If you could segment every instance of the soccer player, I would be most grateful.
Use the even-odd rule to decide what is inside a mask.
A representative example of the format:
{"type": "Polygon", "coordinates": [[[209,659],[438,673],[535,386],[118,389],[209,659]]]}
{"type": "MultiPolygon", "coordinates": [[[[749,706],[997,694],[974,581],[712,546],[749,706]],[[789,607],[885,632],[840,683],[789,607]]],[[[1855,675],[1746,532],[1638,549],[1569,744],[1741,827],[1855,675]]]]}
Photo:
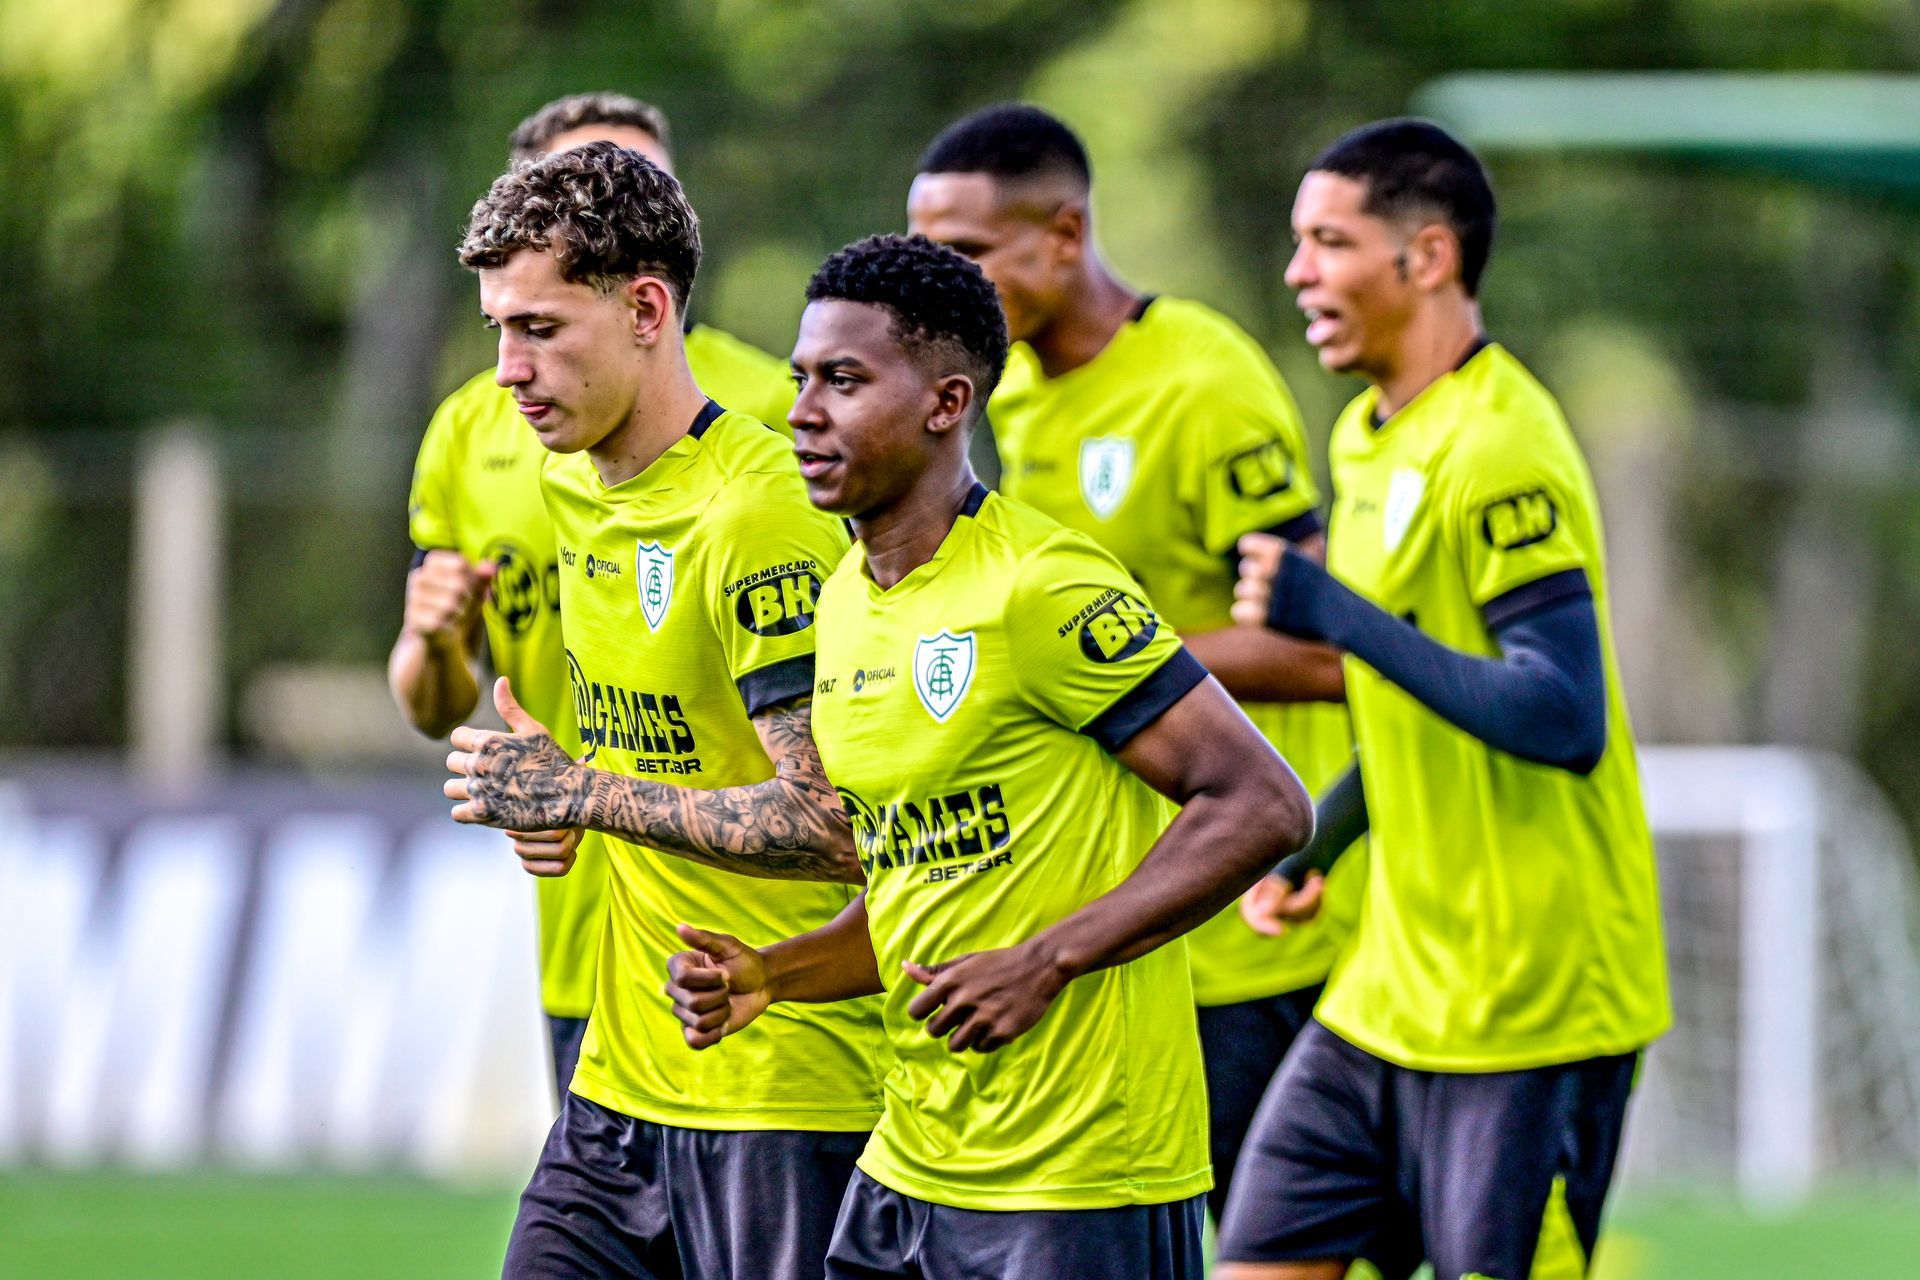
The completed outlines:
{"type": "Polygon", "coordinates": [[[882,992],[890,1043],[883,1112],[843,1207],[828,1260],[829,1277],[1199,1277],[1208,1162],[1201,1066],[1184,945],[1165,946],[1234,901],[1272,850],[1297,848],[1308,834],[1306,793],[1279,757],[1153,611],[1137,583],[1095,542],[977,484],[967,462],[967,438],[1004,364],[1006,330],[992,286],[966,258],[921,238],[878,236],[831,255],[812,280],[796,346],[795,448],[812,502],[851,519],[858,541],[819,597],[815,734],[823,763],[851,817],[868,890],[830,925],[771,946],[686,926],[680,935],[698,949],[672,959],[669,985],[694,1047],[713,1053],[772,1018],[882,992]]]}
{"type": "MultiPolygon", "coordinates": [[[[1339,656],[1330,649],[1231,624],[1239,536],[1269,530],[1319,555],[1323,528],[1300,414],[1286,385],[1259,344],[1224,316],[1193,300],[1142,295],[1119,280],[1097,252],[1092,237],[1090,161],[1080,140],[1063,122],[1033,106],[1003,103],[969,115],[943,131],[924,152],[909,197],[909,226],[972,257],[999,289],[1014,344],[988,411],[1003,464],[1003,492],[1100,542],[1147,591],[1159,612],[1315,792],[1333,781],[1352,757],[1344,707],[1325,702],[1343,697],[1339,656]]],[[[1215,1220],[1224,1208],[1234,1162],[1261,1095],[1310,1010],[1357,910],[1364,856],[1342,860],[1324,885],[1301,886],[1308,901],[1327,895],[1317,921],[1265,938],[1230,908],[1196,931],[1188,946],[1206,1065],[1215,1220]]]]}
{"type": "MultiPolygon", "coordinates": [[[[1273,538],[1249,537],[1236,618],[1343,647],[1360,770],[1322,804],[1322,822],[1370,823],[1369,872],[1355,938],[1254,1121],[1221,1233],[1222,1278],[1332,1278],[1381,1235],[1422,1242],[1439,1278],[1581,1274],[1591,1258],[1639,1053],[1670,1022],[1654,862],[1610,633],[1602,529],[1588,469],[1555,400],[1508,351],[1484,337],[1476,295],[1495,227],[1495,201],[1479,160],[1437,126],[1388,120],[1341,137],[1312,163],[1291,212],[1298,246],[1286,272],[1324,368],[1361,376],[1370,385],[1338,419],[1331,450],[1335,499],[1326,567],[1273,538]]],[[[1286,864],[1264,893],[1284,898],[1300,868],[1286,864]]],[[[1249,894],[1249,909],[1270,923],[1288,912],[1249,894]]]]}
{"type": "MultiPolygon", "coordinates": [[[[475,652],[482,624],[492,667],[507,678],[534,713],[577,749],[559,622],[559,565],[538,479],[545,451],[491,368],[470,380],[443,403],[429,425],[416,462],[410,504],[410,533],[418,551],[407,584],[404,622],[389,664],[390,686],[410,722],[424,734],[441,737],[474,709],[478,696],[475,652]]],[[[538,880],[539,962],[557,1096],[564,1099],[592,1003],[595,963],[606,906],[606,866],[598,835],[550,832],[519,834],[515,847],[538,880]],[[556,874],[571,858],[573,870],[562,878],[556,874]]],[[[516,163],[600,139],[634,149],[671,173],[667,121],[657,108],[621,95],[599,92],[558,99],[524,120],[511,136],[516,163]]],[[[783,428],[793,388],[783,363],[710,326],[694,325],[686,336],[687,357],[698,382],[722,404],[783,428]]]]}
{"type": "Polygon", "coordinates": [[[520,830],[593,826],[607,834],[611,908],[599,958],[594,1006],[570,1092],[521,1201],[504,1268],[507,1277],[582,1275],[816,1277],[851,1166],[878,1114],[878,1002],[785,1010],[715,1057],[689,1055],[657,980],[677,942],[673,921],[722,915],[743,920],[751,937],[778,938],[832,921],[853,899],[860,876],[846,820],[822,774],[809,730],[817,589],[848,546],[842,524],[809,505],[784,435],[707,397],[688,368],[682,322],[701,253],[696,219],[673,178],[634,152],[599,141],[514,168],[475,206],[459,256],[480,278],[482,312],[500,330],[498,376],[549,456],[542,479],[558,550],[566,655],[584,760],[577,764],[498,682],[495,699],[514,734],[455,730],[447,795],[462,802],[455,816],[520,830]]]}

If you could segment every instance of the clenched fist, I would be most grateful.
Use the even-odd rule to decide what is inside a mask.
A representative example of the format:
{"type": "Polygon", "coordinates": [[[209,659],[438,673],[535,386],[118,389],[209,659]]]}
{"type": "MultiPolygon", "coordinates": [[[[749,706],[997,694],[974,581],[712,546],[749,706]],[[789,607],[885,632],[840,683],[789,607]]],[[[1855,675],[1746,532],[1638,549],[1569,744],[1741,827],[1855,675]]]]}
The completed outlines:
{"type": "Polygon", "coordinates": [[[438,647],[449,648],[464,644],[475,623],[492,581],[495,569],[492,563],[471,564],[457,551],[438,549],[427,552],[420,565],[409,574],[404,608],[403,629],[438,647]]]}

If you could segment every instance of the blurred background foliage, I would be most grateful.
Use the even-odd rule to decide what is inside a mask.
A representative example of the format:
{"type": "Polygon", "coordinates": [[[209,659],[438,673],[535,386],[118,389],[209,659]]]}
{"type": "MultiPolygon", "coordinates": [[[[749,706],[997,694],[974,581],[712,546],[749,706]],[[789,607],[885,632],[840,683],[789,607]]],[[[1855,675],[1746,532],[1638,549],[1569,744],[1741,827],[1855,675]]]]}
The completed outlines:
{"type": "MultiPolygon", "coordinates": [[[[470,281],[452,258],[465,210],[504,164],[505,136],[523,115],[560,93],[611,87],[659,102],[673,119],[679,169],[706,227],[709,256],[694,302],[702,317],[778,353],[789,344],[806,276],[824,253],[857,236],[900,227],[913,158],[941,124],[986,101],[1024,96],[1058,111],[1085,134],[1097,167],[1097,235],[1135,286],[1199,297],[1237,317],[1273,351],[1321,438],[1353,386],[1316,370],[1282,279],[1292,190],[1312,153],[1354,123],[1404,112],[1421,84],[1456,70],[1910,71],[1920,60],[1920,10],[1904,0],[994,0],[965,4],[765,0],[5,0],[0,5],[0,306],[0,590],[0,746],[114,749],[127,739],[129,485],[141,440],[169,422],[199,422],[219,443],[229,488],[225,671],[235,752],[270,756],[276,738],[246,716],[261,672],[302,666],[357,673],[371,690],[399,616],[406,473],[436,399],[492,359],[470,281]]],[[[1485,289],[1489,326],[1560,391],[1593,453],[1613,524],[1623,646],[1641,735],[1667,741],[1786,741],[1859,756],[1910,814],[1920,816],[1920,509],[1914,406],[1920,395],[1920,241],[1915,209],[1710,165],[1639,157],[1493,153],[1505,219],[1485,289]]]]}

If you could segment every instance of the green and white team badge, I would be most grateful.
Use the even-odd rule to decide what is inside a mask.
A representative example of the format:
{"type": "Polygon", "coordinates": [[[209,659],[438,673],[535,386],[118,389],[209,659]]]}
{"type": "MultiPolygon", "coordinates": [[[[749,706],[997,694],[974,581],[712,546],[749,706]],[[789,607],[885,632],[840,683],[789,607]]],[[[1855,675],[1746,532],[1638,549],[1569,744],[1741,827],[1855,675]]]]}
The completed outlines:
{"type": "Polygon", "coordinates": [[[1396,550],[1405,538],[1424,493],[1424,474],[1416,469],[1403,468],[1395,471],[1391,476],[1383,510],[1383,540],[1385,549],[1390,552],[1396,550]]]}
{"type": "Polygon", "coordinates": [[[913,663],[915,690],[923,705],[936,722],[944,723],[956,710],[970,688],[976,665],[976,646],[974,632],[956,635],[944,629],[934,637],[920,637],[916,645],[913,663]]]}
{"type": "Polygon", "coordinates": [[[1102,519],[1110,517],[1123,499],[1130,485],[1134,468],[1134,445],[1131,439],[1123,437],[1091,437],[1081,443],[1079,455],[1079,475],[1083,498],[1092,514],[1102,519]]]}
{"type": "Polygon", "coordinates": [[[670,604],[674,580],[674,553],[657,542],[637,543],[636,556],[636,585],[642,612],[652,630],[658,631],[670,604]]]}

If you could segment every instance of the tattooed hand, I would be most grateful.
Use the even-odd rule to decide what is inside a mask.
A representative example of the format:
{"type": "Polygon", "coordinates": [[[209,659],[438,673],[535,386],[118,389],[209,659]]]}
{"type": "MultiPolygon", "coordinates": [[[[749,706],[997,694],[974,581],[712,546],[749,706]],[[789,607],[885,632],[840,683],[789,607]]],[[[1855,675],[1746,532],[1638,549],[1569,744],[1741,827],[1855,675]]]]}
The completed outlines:
{"type": "Polygon", "coordinates": [[[451,811],[455,820],[520,832],[535,832],[585,826],[592,772],[576,764],[543,726],[524,711],[513,697],[508,680],[502,676],[495,684],[495,705],[512,732],[506,734],[463,726],[454,731],[450,740],[455,749],[447,758],[448,769],[456,775],[443,786],[446,797],[461,802],[451,811]]]}

